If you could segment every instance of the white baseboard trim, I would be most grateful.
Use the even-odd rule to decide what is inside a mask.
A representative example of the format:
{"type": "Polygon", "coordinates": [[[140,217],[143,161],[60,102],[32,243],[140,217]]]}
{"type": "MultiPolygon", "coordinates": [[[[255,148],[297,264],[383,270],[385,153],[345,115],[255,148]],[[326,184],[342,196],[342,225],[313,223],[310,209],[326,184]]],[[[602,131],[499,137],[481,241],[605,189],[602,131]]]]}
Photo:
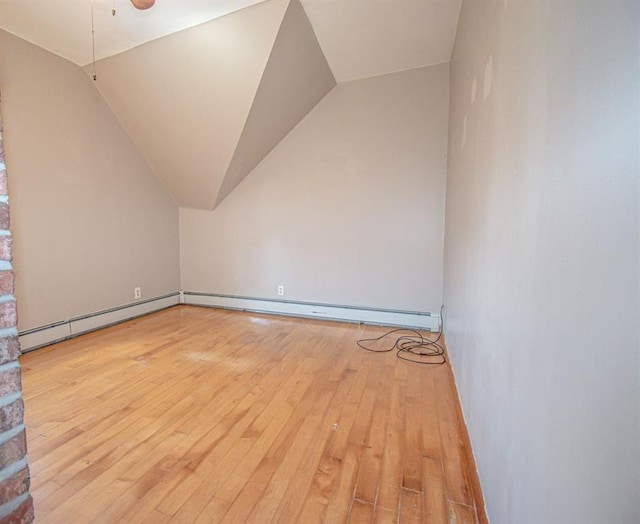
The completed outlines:
{"type": "Polygon", "coordinates": [[[167,308],[180,303],[180,293],[174,293],[86,315],[44,326],[18,332],[21,349],[23,353],[86,333],[167,308]]]}
{"type": "Polygon", "coordinates": [[[350,306],[287,301],[195,292],[182,291],[183,304],[228,309],[240,310],[261,313],[310,318],[320,318],[328,320],[400,327],[406,327],[435,332],[439,331],[440,322],[439,313],[417,312],[354,307],[350,306]]]}

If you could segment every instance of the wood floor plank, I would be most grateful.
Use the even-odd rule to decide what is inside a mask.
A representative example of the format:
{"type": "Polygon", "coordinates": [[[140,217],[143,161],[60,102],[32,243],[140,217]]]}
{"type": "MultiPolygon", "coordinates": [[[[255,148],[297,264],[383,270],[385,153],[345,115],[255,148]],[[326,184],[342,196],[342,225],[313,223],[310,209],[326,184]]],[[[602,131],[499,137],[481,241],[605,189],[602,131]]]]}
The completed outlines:
{"type": "Polygon", "coordinates": [[[402,481],[402,467],[404,448],[404,430],[405,410],[404,387],[400,381],[394,379],[390,405],[390,412],[387,426],[378,493],[376,505],[388,509],[394,510],[398,508],[400,500],[400,492],[402,481]]]}
{"type": "Polygon", "coordinates": [[[476,507],[483,508],[451,373],[447,366],[434,368],[398,361],[393,353],[366,353],[355,346],[356,339],[376,337],[386,332],[385,328],[178,306],[21,356],[32,489],[38,521],[45,523],[193,522],[331,522],[476,522],[476,507]]]}
{"type": "Polygon", "coordinates": [[[474,524],[477,522],[475,513],[474,508],[466,505],[459,504],[455,502],[449,501],[449,524],[474,524]]]}
{"type": "Polygon", "coordinates": [[[400,512],[399,521],[404,524],[420,524],[424,522],[423,515],[423,507],[422,494],[417,492],[402,488],[400,496],[400,512]]]}
{"type": "Polygon", "coordinates": [[[447,489],[447,495],[450,500],[466,505],[472,505],[469,475],[470,473],[464,451],[460,422],[456,413],[456,405],[457,400],[454,395],[453,387],[444,369],[437,369],[434,378],[438,392],[437,398],[438,404],[438,413],[440,432],[442,443],[441,448],[444,455],[443,465],[447,489]]]}
{"type": "Polygon", "coordinates": [[[326,523],[346,522],[353,502],[353,494],[355,487],[359,465],[363,450],[363,446],[353,443],[349,443],[342,461],[337,481],[334,486],[326,510],[324,521],[326,523]]]}
{"type": "Polygon", "coordinates": [[[349,514],[348,521],[351,524],[368,524],[372,523],[374,506],[372,504],[358,500],[353,500],[352,506],[349,514]]]}
{"type": "Polygon", "coordinates": [[[379,475],[381,464],[381,453],[377,453],[372,447],[366,447],[363,451],[355,489],[354,497],[370,504],[375,504],[377,494],[379,475]]]}
{"type": "Polygon", "coordinates": [[[423,489],[422,482],[422,457],[425,452],[422,448],[424,431],[430,431],[430,428],[423,426],[424,419],[418,415],[422,410],[422,395],[420,379],[423,372],[415,366],[407,366],[408,374],[406,384],[404,431],[404,450],[402,462],[402,488],[421,493],[423,489]]]}
{"type": "Polygon", "coordinates": [[[356,498],[375,505],[377,499],[382,457],[384,449],[391,394],[392,379],[383,380],[390,375],[383,372],[382,378],[376,386],[376,394],[375,403],[366,440],[367,446],[364,450],[359,470],[355,493],[356,498]]]}
{"type": "MultiPolygon", "coordinates": [[[[281,365],[274,366],[239,403],[232,405],[233,409],[222,418],[219,423],[213,425],[210,423],[194,434],[196,439],[194,443],[185,454],[190,461],[189,469],[198,474],[188,476],[185,480],[173,489],[170,496],[161,501],[158,507],[161,511],[173,515],[186,504],[187,499],[193,496],[205,497],[208,490],[206,483],[206,475],[208,470],[215,468],[222,461],[230,461],[229,457],[240,456],[245,452],[237,446],[250,446],[251,442],[247,439],[242,439],[242,435],[252,422],[264,409],[273,389],[277,389],[290,373],[295,363],[295,359],[288,359],[284,358],[281,365]],[[235,455],[228,455],[235,445],[235,455]],[[198,489],[203,493],[194,494],[198,489]]],[[[193,508],[183,508],[182,511],[192,512],[193,508]]]]}
{"type": "Polygon", "coordinates": [[[398,513],[396,509],[392,510],[386,509],[379,506],[374,508],[373,524],[395,524],[399,522],[398,517],[398,513]]]}
{"type": "MultiPolygon", "coordinates": [[[[196,503],[206,499],[205,493],[209,493],[209,499],[221,500],[230,504],[231,494],[242,485],[259,462],[265,451],[271,444],[290,416],[292,409],[282,401],[295,389],[297,382],[296,374],[291,374],[284,382],[276,395],[266,405],[261,406],[255,418],[251,415],[246,426],[236,426],[240,433],[239,438],[229,439],[226,435],[223,439],[227,446],[218,446],[204,464],[208,470],[215,470],[215,477],[209,477],[201,483],[191,496],[184,503],[182,508],[188,507],[189,514],[194,513],[193,508],[196,503]],[[271,417],[270,423],[259,432],[255,430],[248,432],[252,422],[266,413],[271,417]]],[[[201,507],[201,513],[205,509],[206,505],[201,507]]]]}
{"type": "Polygon", "coordinates": [[[318,429],[328,405],[333,399],[337,389],[337,383],[318,380],[296,407],[289,424],[290,429],[281,433],[245,485],[225,516],[228,521],[246,522],[251,514],[254,522],[265,522],[271,518],[288,484],[310,443],[317,434],[318,429]],[[255,513],[253,511],[256,504],[260,504],[255,513]]]}
{"type": "Polygon", "coordinates": [[[440,461],[436,459],[424,456],[422,469],[424,477],[423,484],[424,488],[423,495],[423,504],[424,518],[425,522],[442,523],[448,522],[448,505],[446,495],[446,489],[442,465],[440,461]]]}
{"type": "Polygon", "coordinates": [[[144,524],[163,524],[169,521],[170,517],[160,512],[160,511],[155,510],[144,519],[136,522],[140,522],[144,524]]]}
{"type": "MultiPolygon", "coordinates": [[[[367,366],[363,366],[363,372],[357,374],[356,380],[349,391],[343,406],[338,406],[334,417],[336,421],[332,426],[332,430],[327,439],[325,448],[319,462],[314,476],[304,498],[304,504],[298,517],[300,521],[310,521],[323,520],[334,484],[339,477],[340,469],[347,447],[349,434],[357,413],[357,408],[365,390],[368,376],[371,372],[371,363],[367,366]]],[[[279,523],[287,521],[279,519],[279,523]]]]}
{"type": "Polygon", "coordinates": [[[437,394],[434,379],[434,373],[430,373],[425,376],[420,377],[420,406],[419,415],[421,419],[422,437],[421,449],[423,456],[441,461],[442,457],[442,442],[440,434],[440,429],[438,411],[437,394]]]}
{"type": "MultiPolygon", "coordinates": [[[[312,495],[308,495],[309,490],[317,496],[316,476],[327,444],[333,433],[339,430],[336,421],[339,417],[340,412],[352,389],[360,387],[356,377],[360,374],[366,375],[369,371],[371,365],[364,363],[358,372],[356,367],[352,368],[346,367],[341,379],[338,383],[335,397],[329,406],[320,425],[320,429],[295,473],[270,521],[274,522],[288,522],[295,521],[306,502],[312,495]]],[[[258,519],[261,515],[257,510],[254,515],[256,519],[255,522],[266,522],[270,520],[264,517],[258,519]]],[[[362,354],[357,352],[354,358],[361,363],[362,354]]]]}

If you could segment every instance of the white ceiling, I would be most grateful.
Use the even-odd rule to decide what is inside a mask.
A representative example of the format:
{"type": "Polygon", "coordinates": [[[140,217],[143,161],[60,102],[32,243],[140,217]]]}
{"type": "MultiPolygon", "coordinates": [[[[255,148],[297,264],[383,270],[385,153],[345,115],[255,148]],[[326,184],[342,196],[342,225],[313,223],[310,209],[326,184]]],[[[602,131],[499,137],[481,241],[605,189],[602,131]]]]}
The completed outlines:
{"type": "Polygon", "coordinates": [[[152,8],[143,11],[134,9],[129,0],[0,0],[0,27],[11,33],[82,66],[92,62],[91,19],[93,3],[94,16],[96,60],[117,54],[154,39],[197,25],[265,0],[158,0],[152,8]],[[111,10],[115,4],[116,15],[112,17],[111,10]]]}
{"type": "MultiPolygon", "coordinates": [[[[460,7],[462,0],[301,0],[336,80],[340,82],[449,61],[452,50],[460,7]]],[[[95,25],[96,59],[112,56],[154,39],[191,27],[265,0],[157,0],[155,6],[145,11],[135,10],[128,0],[93,0],[95,25]],[[114,1],[117,13],[115,17],[110,14],[114,1]]],[[[91,29],[91,0],[0,0],[0,28],[83,66],[92,61],[91,29]]]]}
{"type": "Polygon", "coordinates": [[[336,79],[340,82],[445,62],[450,60],[462,0],[301,0],[336,79]]]}

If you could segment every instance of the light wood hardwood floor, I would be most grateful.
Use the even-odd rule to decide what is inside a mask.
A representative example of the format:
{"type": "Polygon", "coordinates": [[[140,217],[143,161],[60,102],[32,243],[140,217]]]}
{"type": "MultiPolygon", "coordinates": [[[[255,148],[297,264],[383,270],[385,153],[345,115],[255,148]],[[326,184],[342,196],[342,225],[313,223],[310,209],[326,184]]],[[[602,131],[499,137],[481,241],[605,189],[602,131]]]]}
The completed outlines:
{"type": "Polygon", "coordinates": [[[373,354],[357,348],[356,339],[384,334],[385,328],[179,306],[26,354],[21,358],[30,467],[37,523],[148,522],[215,523],[411,522],[458,523],[486,522],[450,367],[426,367],[399,361],[393,353],[373,354]]]}

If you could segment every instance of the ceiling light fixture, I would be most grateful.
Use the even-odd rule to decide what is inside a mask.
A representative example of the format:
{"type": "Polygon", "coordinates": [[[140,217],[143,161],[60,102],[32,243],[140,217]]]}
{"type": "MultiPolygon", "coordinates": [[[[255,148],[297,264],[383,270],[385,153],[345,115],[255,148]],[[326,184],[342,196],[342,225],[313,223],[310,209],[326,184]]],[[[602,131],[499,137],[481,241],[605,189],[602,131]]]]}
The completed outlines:
{"type": "Polygon", "coordinates": [[[155,4],[155,0],[131,0],[132,5],[137,9],[141,10],[145,10],[150,8],[155,4]]]}

